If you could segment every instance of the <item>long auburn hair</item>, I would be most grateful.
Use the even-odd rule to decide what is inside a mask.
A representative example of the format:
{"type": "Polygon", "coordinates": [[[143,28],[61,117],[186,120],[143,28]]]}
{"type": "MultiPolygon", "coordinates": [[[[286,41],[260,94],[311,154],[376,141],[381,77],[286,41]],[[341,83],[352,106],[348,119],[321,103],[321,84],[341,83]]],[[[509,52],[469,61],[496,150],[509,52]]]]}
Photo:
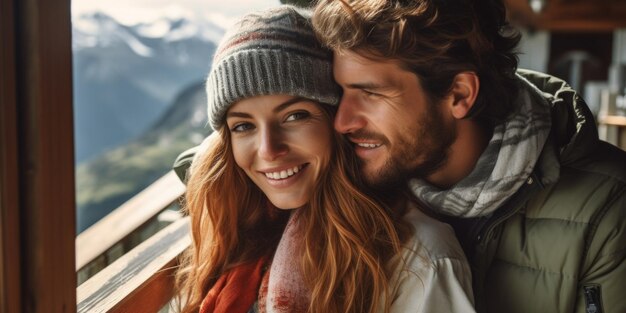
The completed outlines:
{"type": "MultiPolygon", "coordinates": [[[[409,233],[409,225],[400,218],[404,215],[404,208],[391,210],[369,197],[363,192],[364,186],[358,178],[358,163],[346,140],[334,131],[332,155],[326,170],[320,173],[311,201],[302,209],[298,224],[304,237],[301,270],[311,295],[310,313],[378,312],[381,307],[387,312],[390,304],[389,300],[391,272],[395,264],[392,258],[400,252],[402,244],[409,233]]],[[[185,208],[191,219],[192,246],[183,257],[181,267],[177,273],[178,300],[182,313],[197,312],[205,295],[220,276],[237,265],[258,260],[261,256],[273,255],[287,221],[289,212],[275,208],[261,191],[235,163],[227,127],[219,129],[219,136],[193,166],[185,197],[185,208]]],[[[331,121],[334,110],[326,105],[321,105],[331,121]]]]}

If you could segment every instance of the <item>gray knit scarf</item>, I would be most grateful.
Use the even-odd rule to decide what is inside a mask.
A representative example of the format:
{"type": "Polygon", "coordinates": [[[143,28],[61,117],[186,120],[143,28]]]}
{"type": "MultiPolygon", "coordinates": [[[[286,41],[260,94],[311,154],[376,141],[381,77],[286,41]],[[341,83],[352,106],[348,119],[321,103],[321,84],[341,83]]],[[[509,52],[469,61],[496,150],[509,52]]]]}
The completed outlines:
{"type": "Polygon", "coordinates": [[[540,155],[550,131],[551,122],[550,105],[548,101],[551,96],[544,94],[527,80],[518,75],[520,82],[520,93],[515,101],[518,109],[510,118],[503,123],[495,127],[493,135],[486,149],[480,157],[474,169],[469,175],[449,189],[443,190],[431,185],[424,180],[416,178],[409,181],[409,186],[415,196],[436,211],[453,216],[468,218],[487,215],[493,212],[520,188],[530,175],[540,155]]]}

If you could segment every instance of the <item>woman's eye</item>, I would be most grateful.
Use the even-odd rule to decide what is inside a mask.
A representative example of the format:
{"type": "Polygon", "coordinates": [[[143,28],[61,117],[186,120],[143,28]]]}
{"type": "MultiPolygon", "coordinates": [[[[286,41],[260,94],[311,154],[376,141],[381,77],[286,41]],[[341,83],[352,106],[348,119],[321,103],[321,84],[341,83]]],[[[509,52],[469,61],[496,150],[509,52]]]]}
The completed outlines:
{"type": "Polygon", "coordinates": [[[303,111],[299,112],[296,112],[291,114],[287,116],[286,121],[291,121],[300,120],[308,117],[311,114],[308,112],[303,111]]]}
{"type": "Polygon", "coordinates": [[[232,132],[244,132],[253,129],[253,125],[250,123],[241,123],[234,125],[231,129],[232,132]]]}

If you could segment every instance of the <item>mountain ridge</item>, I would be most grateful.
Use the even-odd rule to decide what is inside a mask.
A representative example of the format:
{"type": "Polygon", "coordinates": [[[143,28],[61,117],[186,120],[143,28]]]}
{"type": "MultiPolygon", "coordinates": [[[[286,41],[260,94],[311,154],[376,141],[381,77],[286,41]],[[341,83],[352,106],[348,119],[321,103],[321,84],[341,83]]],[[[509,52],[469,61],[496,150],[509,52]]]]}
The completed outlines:
{"type": "Polygon", "coordinates": [[[186,36],[178,35],[178,40],[174,40],[170,37],[143,37],[137,29],[146,29],[151,26],[145,23],[132,26],[123,25],[104,13],[92,13],[94,14],[81,16],[73,29],[74,43],[73,73],[74,83],[76,162],[81,163],[109,149],[125,144],[145,131],[165,112],[178,92],[197,81],[204,79],[210,67],[210,62],[215,49],[214,39],[224,31],[208,21],[194,26],[193,21],[182,19],[159,20],[155,23],[170,23],[165,26],[158,26],[168,34],[178,31],[186,32],[186,36]],[[205,34],[210,32],[216,34],[209,36],[205,34]]]}
{"type": "Polygon", "coordinates": [[[116,208],[170,170],[175,159],[181,152],[198,144],[211,132],[207,125],[206,106],[206,95],[204,89],[204,81],[198,81],[181,91],[169,109],[148,131],[132,140],[127,144],[108,151],[98,157],[77,166],[77,234],[116,208]]]}
{"type": "Polygon", "coordinates": [[[204,83],[215,48],[214,39],[224,31],[210,22],[197,23],[193,19],[165,17],[150,23],[126,25],[101,12],[82,16],[73,24],[74,106],[75,141],[77,165],[76,174],[77,232],[80,232],[104,216],[167,172],[178,154],[186,149],[199,143],[209,133],[206,124],[206,99],[204,83]]]}

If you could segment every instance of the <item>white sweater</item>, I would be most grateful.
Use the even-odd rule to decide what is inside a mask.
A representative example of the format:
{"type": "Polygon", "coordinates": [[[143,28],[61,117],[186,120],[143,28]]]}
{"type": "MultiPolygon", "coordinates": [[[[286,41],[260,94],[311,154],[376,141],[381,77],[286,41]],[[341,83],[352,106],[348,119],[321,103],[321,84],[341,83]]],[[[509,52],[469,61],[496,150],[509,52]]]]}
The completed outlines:
{"type": "Polygon", "coordinates": [[[397,269],[392,278],[392,294],[391,313],[417,312],[421,313],[440,312],[475,312],[470,268],[463,252],[451,226],[436,220],[426,215],[417,209],[411,207],[404,218],[414,227],[414,234],[406,243],[397,269]]]}

